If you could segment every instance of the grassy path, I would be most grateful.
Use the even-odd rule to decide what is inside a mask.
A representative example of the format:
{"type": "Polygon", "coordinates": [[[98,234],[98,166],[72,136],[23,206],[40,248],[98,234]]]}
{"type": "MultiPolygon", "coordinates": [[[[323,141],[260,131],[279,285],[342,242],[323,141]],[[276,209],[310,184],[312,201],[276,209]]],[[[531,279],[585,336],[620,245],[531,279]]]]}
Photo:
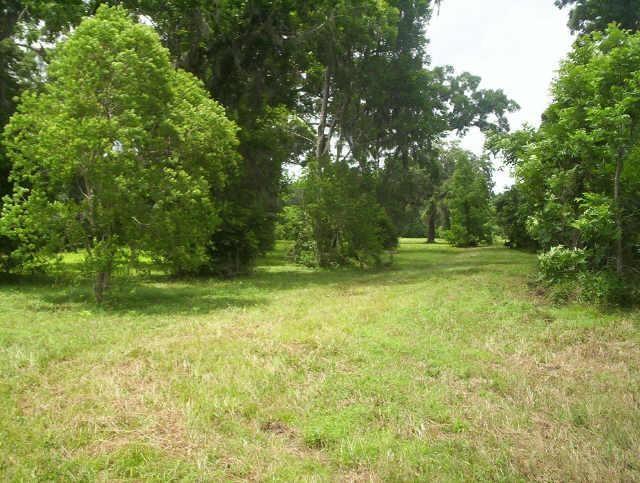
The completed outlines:
{"type": "Polygon", "coordinates": [[[496,247],[462,250],[404,240],[392,268],[375,272],[342,271],[316,272],[285,264],[280,250],[266,259],[253,277],[231,281],[170,282],[159,278],[129,283],[114,294],[118,308],[97,308],[87,301],[86,287],[18,281],[0,285],[0,480],[110,480],[123,479],[376,481],[381,480],[640,480],[640,312],[601,313],[592,308],[548,306],[533,296],[526,283],[534,264],[533,256],[496,247]]]}

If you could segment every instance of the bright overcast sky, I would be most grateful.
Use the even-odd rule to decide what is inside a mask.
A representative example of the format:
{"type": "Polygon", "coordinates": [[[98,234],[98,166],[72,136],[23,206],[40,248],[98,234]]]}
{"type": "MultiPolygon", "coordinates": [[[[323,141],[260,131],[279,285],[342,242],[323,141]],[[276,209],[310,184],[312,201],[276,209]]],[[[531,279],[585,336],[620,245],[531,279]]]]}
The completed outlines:
{"type": "MultiPolygon", "coordinates": [[[[512,129],[517,129],[524,121],[538,127],[541,114],[550,101],[549,86],[561,61],[570,49],[573,40],[567,26],[567,11],[556,9],[553,0],[443,0],[439,13],[435,14],[426,33],[431,42],[429,50],[433,65],[452,65],[457,72],[467,71],[482,78],[482,88],[502,88],[506,94],[520,105],[521,109],[509,117],[512,129]]],[[[462,141],[464,147],[478,153],[482,152],[483,136],[478,132],[472,132],[462,141]]],[[[496,176],[496,190],[501,191],[512,182],[508,173],[498,172],[496,176]]]]}

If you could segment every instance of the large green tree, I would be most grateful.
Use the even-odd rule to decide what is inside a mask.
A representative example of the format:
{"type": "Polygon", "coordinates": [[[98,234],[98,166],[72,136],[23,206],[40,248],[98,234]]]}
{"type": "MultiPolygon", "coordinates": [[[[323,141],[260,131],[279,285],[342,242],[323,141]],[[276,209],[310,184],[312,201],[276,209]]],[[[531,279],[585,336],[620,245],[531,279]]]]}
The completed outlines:
{"type": "Polygon", "coordinates": [[[516,172],[521,200],[529,214],[527,224],[530,232],[544,250],[557,245],[584,249],[588,270],[615,272],[619,278],[633,275],[639,263],[640,229],[640,201],[637,195],[640,191],[640,107],[640,33],[632,33],[611,25],[605,32],[595,32],[578,39],[553,85],[553,101],[545,113],[539,130],[519,133],[501,143],[516,165],[516,172]]]}
{"type": "Polygon", "coordinates": [[[202,264],[207,241],[220,221],[220,203],[212,196],[221,190],[234,166],[235,126],[225,117],[223,109],[207,96],[200,82],[188,73],[172,68],[168,53],[151,27],[135,23],[124,9],[101,7],[95,17],[82,22],[69,39],[56,48],[44,88],[24,94],[7,128],[5,138],[12,165],[13,196],[3,208],[2,230],[21,243],[16,255],[48,257],[64,250],[82,249],[89,269],[95,276],[95,296],[101,301],[113,270],[120,264],[130,260],[132,254],[148,254],[174,271],[193,270],[202,264]]]}

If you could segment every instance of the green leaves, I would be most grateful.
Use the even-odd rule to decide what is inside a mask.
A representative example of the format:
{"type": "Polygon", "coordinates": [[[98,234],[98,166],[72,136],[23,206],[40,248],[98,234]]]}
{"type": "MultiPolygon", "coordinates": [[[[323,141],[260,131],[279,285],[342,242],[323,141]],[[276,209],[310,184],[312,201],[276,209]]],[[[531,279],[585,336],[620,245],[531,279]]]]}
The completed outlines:
{"type": "Polygon", "coordinates": [[[563,8],[567,6],[572,6],[569,19],[569,26],[573,32],[584,34],[599,30],[605,30],[610,23],[615,22],[625,29],[638,30],[640,27],[640,1],[636,0],[556,0],[555,3],[559,8],[563,8]]]}
{"type": "Polygon", "coordinates": [[[206,243],[220,221],[219,205],[212,195],[222,188],[235,165],[236,126],[225,117],[223,109],[207,95],[199,81],[189,74],[173,69],[157,35],[150,27],[134,23],[124,9],[101,7],[95,17],[85,20],[68,40],[57,49],[49,73],[49,80],[41,93],[26,93],[6,132],[5,139],[13,165],[12,177],[16,194],[6,203],[2,222],[5,232],[19,239],[24,248],[46,256],[62,250],[84,250],[88,269],[97,273],[96,297],[101,298],[111,272],[125,259],[124,253],[148,254],[175,272],[195,269],[204,262],[206,243]]]}
{"type": "Polygon", "coordinates": [[[447,184],[447,193],[446,197],[447,205],[450,215],[450,228],[446,233],[446,237],[449,242],[460,247],[475,246],[483,242],[490,242],[492,238],[491,228],[490,189],[490,180],[483,170],[479,160],[471,154],[456,148],[456,160],[455,169],[451,178],[447,184]]]}

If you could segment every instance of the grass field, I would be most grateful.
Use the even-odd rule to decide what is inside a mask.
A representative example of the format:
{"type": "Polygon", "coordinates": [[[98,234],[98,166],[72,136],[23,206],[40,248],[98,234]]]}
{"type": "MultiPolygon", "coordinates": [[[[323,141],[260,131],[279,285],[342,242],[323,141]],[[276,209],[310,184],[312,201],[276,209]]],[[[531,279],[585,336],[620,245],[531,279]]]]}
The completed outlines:
{"type": "Polygon", "coordinates": [[[442,245],[428,246],[418,240],[403,240],[393,266],[379,271],[313,271],[286,264],[282,247],[263,261],[254,276],[231,281],[172,281],[151,275],[130,280],[115,291],[109,305],[100,309],[90,302],[88,285],[70,284],[64,276],[54,280],[14,280],[0,285],[0,480],[305,480],[323,481],[590,480],[640,480],[640,312],[601,313],[595,309],[575,306],[553,307],[534,294],[527,284],[534,265],[534,256],[496,247],[461,250],[442,245]]]}

